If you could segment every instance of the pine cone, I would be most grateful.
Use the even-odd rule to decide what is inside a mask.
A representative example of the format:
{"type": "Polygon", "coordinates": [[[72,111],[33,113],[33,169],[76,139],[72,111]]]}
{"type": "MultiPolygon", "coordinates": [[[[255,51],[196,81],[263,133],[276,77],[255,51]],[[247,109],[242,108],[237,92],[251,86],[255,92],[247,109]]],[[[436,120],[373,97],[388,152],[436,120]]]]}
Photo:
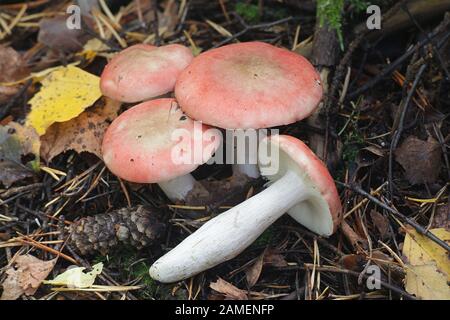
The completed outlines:
{"type": "Polygon", "coordinates": [[[91,216],[82,219],[71,225],[69,229],[70,235],[70,243],[78,249],[81,254],[89,254],[97,251],[104,255],[112,248],[120,243],[129,244],[139,249],[149,245],[154,241],[162,236],[165,230],[165,225],[162,221],[162,215],[155,209],[141,206],[130,208],[123,208],[108,213],[91,216]]]}

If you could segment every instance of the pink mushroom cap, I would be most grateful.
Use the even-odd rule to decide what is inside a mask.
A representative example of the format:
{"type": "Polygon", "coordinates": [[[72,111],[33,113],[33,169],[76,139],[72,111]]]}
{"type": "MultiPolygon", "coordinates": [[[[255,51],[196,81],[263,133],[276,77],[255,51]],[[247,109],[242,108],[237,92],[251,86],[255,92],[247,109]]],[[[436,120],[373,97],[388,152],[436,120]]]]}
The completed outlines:
{"type": "Polygon", "coordinates": [[[147,100],[164,94],[173,91],[177,79],[180,74],[189,64],[193,58],[191,50],[183,45],[173,44],[159,47],[143,44],[138,44],[128,48],[115,55],[107,65],[101,75],[100,86],[102,93],[106,96],[119,101],[131,103],[147,100]]]}
{"type": "Polygon", "coordinates": [[[264,176],[271,181],[277,180],[285,174],[287,170],[291,170],[295,172],[304,179],[311,189],[311,195],[308,200],[299,203],[287,211],[291,216],[301,224],[319,234],[329,236],[335,232],[342,219],[342,207],[335,183],[326,166],[313,152],[309,147],[300,140],[294,137],[286,135],[275,135],[262,139],[261,148],[267,148],[267,144],[274,144],[279,151],[279,160],[278,169],[275,174],[264,174],[264,166],[260,162],[260,167],[264,176]]]}
{"type": "Polygon", "coordinates": [[[112,173],[128,181],[140,183],[156,183],[166,181],[190,173],[200,165],[208,161],[221,143],[220,134],[217,129],[213,129],[194,121],[185,115],[179,107],[175,99],[165,98],[144,102],[129,109],[116,118],[106,131],[102,145],[103,160],[112,173]]]}
{"type": "Polygon", "coordinates": [[[220,128],[230,129],[265,128],[293,123],[309,116],[318,105],[322,97],[322,88],[319,75],[308,60],[296,53],[261,42],[248,42],[228,45],[207,51],[197,56],[178,78],[175,88],[175,95],[184,112],[192,118],[220,128]]]}

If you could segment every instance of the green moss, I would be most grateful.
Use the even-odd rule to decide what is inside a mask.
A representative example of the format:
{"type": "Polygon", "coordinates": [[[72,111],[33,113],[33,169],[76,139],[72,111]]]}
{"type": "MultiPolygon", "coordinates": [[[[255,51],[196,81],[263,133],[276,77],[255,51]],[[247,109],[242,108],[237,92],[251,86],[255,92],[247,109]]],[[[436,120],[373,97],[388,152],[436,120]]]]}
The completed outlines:
{"type": "Polygon", "coordinates": [[[239,2],[235,5],[235,10],[238,15],[242,17],[245,21],[252,24],[252,23],[256,23],[260,22],[261,17],[260,14],[259,6],[251,3],[239,2]]]}
{"type": "Polygon", "coordinates": [[[252,246],[257,247],[266,246],[270,244],[274,238],[275,234],[273,227],[271,226],[260,235],[255,241],[252,245],[252,246]]]}
{"type": "Polygon", "coordinates": [[[320,26],[324,26],[326,24],[332,29],[336,30],[340,44],[342,50],[344,50],[343,38],[342,29],[342,16],[344,8],[344,0],[317,0],[317,17],[319,20],[320,26]]]}
{"type": "Polygon", "coordinates": [[[343,145],[343,160],[348,163],[350,162],[354,162],[359,151],[363,146],[364,144],[364,140],[362,136],[355,130],[354,130],[347,133],[344,138],[343,145]]]}

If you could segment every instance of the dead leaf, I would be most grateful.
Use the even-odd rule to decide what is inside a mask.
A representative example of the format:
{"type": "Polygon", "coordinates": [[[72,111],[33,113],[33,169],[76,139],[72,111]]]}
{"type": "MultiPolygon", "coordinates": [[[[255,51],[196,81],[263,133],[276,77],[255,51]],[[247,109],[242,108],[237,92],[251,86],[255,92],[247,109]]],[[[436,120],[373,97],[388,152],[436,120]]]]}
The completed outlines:
{"type": "Polygon", "coordinates": [[[121,103],[107,98],[105,98],[97,105],[90,109],[85,111],[77,117],[66,122],[56,123],[51,126],[41,138],[41,154],[42,158],[49,162],[56,156],[69,150],[74,150],[79,153],[84,152],[88,152],[97,155],[100,159],[102,158],[101,149],[101,145],[104,133],[109,125],[117,116],[121,103]]]}
{"type": "Polygon", "coordinates": [[[239,289],[233,285],[224,280],[220,278],[215,282],[211,282],[210,284],[210,288],[224,295],[226,300],[248,300],[248,296],[246,291],[239,289]]]}
{"type": "MultiPolygon", "coordinates": [[[[408,229],[403,246],[403,254],[406,259],[406,269],[405,288],[408,293],[415,294],[418,298],[425,299],[437,299],[450,300],[450,287],[448,283],[450,280],[450,258],[446,250],[424,236],[419,234],[414,229],[408,229]]],[[[450,232],[441,228],[429,230],[435,235],[442,240],[450,244],[450,232]]]]}
{"type": "Polygon", "coordinates": [[[385,151],[382,149],[378,147],[370,145],[370,146],[364,148],[361,150],[365,150],[371,152],[371,153],[376,155],[380,157],[383,157],[385,155],[385,151]]]}
{"type": "Polygon", "coordinates": [[[50,126],[56,122],[64,122],[72,119],[78,116],[87,108],[91,106],[102,96],[99,84],[100,78],[81,69],[72,65],[65,67],[59,67],[55,69],[41,81],[42,87],[29,102],[31,106],[31,110],[26,119],[26,124],[34,128],[39,135],[43,135],[50,126]]]}
{"type": "Polygon", "coordinates": [[[83,28],[79,29],[73,28],[67,28],[67,16],[57,16],[59,17],[45,18],[40,21],[39,28],[38,41],[52,49],[64,52],[77,52],[81,50],[89,37],[83,30],[83,28]]]}
{"type": "Polygon", "coordinates": [[[22,126],[19,123],[11,122],[4,126],[0,126],[0,182],[7,187],[8,187],[15,182],[33,175],[33,169],[36,170],[39,165],[39,153],[40,143],[38,135],[33,128],[22,126]],[[27,161],[27,156],[30,155],[33,159],[27,161]]]}
{"type": "Polygon", "coordinates": [[[450,203],[449,201],[446,205],[442,205],[437,207],[434,218],[432,224],[431,228],[444,228],[448,231],[450,231],[450,203]]]}
{"type": "MultiPolygon", "coordinates": [[[[0,46],[0,83],[11,83],[21,79],[27,76],[30,72],[26,67],[22,57],[19,53],[10,47],[0,46]]],[[[19,91],[20,85],[0,85],[0,103],[5,103],[14,95],[19,91]]]]}
{"type": "Polygon", "coordinates": [[[52,270],[55,264],[57,259],[47,261],[43,261],[31,255],[21,255],[16,258],[14,265],[12,265],[4,272],[8,275],[2,285],[3,287],[3,292],[0,300],[15,300],[23,294],[30,295],[34,294],[42,282],[52,270]]]}
{"type": "Polygon", "coordinates": [[[367,240],[359,235],[354,229],[354,227],[350,226],[345,220],[341,223],[340,227],[344,235],[349,241],[353,247],[357,252],[361,251],[361,248],[365,250],[368,246],[367,240]]]}
{"type": "Polygon", "coordinates": [[[49,284],[57,286],[65,286],[69,288],[87,288],[92,287],[98,275],[102,273],[103,267],[103,263],[101,262],[92,266],[92,270],[89,272],[85,272],[86,267],[77,267],[69,268],[63,273],[58,275],[55,279],[51,280],[43,281],[44,284],[49,284]]]}
{"type": "Polygon", "coordinates": [[[274,267],[284,267],[288,266],[288,264],[283,255],[279,253],[280,252],[276,249],[272,248],[267,248],[265,252],[264,259],[264,265],[268,265],[274,267]]]}
{"type": "Polygon", "coordinates": [[[342,256],[339,262],[344,268],[349,270],[356,271],[360,271],[363,269],[366,262],[365,256],[361,254],[348,254],[343,256],[342,256]]]}
{"type": "Polygon", "coordinates": [[[414,136],[408,136],[403,142],[400,147],[395,150],[396,161],[405,169],[405,176],[408,181],[413,184],[432,183],[437,180],[441,167],[441,148],[436,140],[430,136],[429,136],[427,141],[421,140],[414,136]]]}
{"type": "Polygon", "coordinates": [[[370,212],[370,216],[372,220],[373,223],[383,239],[385,239],[388,235],[390,230],[389,229],[389,222],[387,218],[376,210],[371,210],[370,212]]]}
{"type": "Polygon", "coordinates": [[[254,286],[257,282],[259,278],[262,271],[265,252],[264,252],[259,256],[258,256],[253,264],[247,268],[245,272],[246,274],[246,278],[248,285],[250,288],[254,286]]]}

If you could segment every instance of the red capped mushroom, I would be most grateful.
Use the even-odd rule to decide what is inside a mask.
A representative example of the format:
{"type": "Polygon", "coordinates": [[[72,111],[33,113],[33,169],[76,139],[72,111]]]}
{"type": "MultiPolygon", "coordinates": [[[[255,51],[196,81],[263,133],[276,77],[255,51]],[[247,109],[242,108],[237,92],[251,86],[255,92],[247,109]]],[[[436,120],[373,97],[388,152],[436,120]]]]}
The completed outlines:
{"type": "MultiPolygon", "coordinates": [[[[191,63],[181,74],[176,82],[175,91],[176,98],[184,112],[195,120],[200,120],[207,124],[226,129],[258,129],[290,124],[308,117],[315,109],[322,98],[322,87],[319,75],[309,61],[300,55],[291,51],[261,42],[245,42],[225,46],[205,52],[196,57],[191,63]]],[[[242,166],[237,169],[251,176],[258,175],[256,165],[252,166],[242,166]]]]}
{"type": "Polygon", "coordinates": [[[105,68],[101,76],[100,87],[103,95],[122,102],[132,103],[147,100],[167,93],[173,91],[177,79],[179,75],[189,64],[193,58],[191,50],[184,46],[177,44],[173,44],[159,47],[143,44],[137,44],[126,49],[115,55],[105,68]]]}
{"type": "Polygon", "coordinates": [[[174,99],[164,98],[144,102],[129,109],[116,118],[106,131],[102,145],[103,158],[106,165],[115,175],[128,181],[140,183],[157,183],[172,201],[184,200],[198,182],[189,174],[200,165],[208,161],[218,147],[221,141],[220,132],[205,125],[195,122],[184,114],[174,99]]]}
{"type": "Polygon", "coordinates": [[[264,190],[238,205],[210,220],[195,232],[189,236],[176,247],[153,264],[150,269],[150,277],[162,282],[174,282],[187,278],[235,257],[259,237],[267,228],[287,211],[294,219],[309,229],[320,235],[329,236],[335,231],[340,221],[342,208],[335,184],[326,167],[304,143],[293,137],[282,135],[277,135],[264,139],[261,143],[259,160],[264,159],[261,151],[269,148],[279,151],[278,156],[271,155],[268,163],[259,163],[263,173],[270,180],[271,185],[264,190]]]}

